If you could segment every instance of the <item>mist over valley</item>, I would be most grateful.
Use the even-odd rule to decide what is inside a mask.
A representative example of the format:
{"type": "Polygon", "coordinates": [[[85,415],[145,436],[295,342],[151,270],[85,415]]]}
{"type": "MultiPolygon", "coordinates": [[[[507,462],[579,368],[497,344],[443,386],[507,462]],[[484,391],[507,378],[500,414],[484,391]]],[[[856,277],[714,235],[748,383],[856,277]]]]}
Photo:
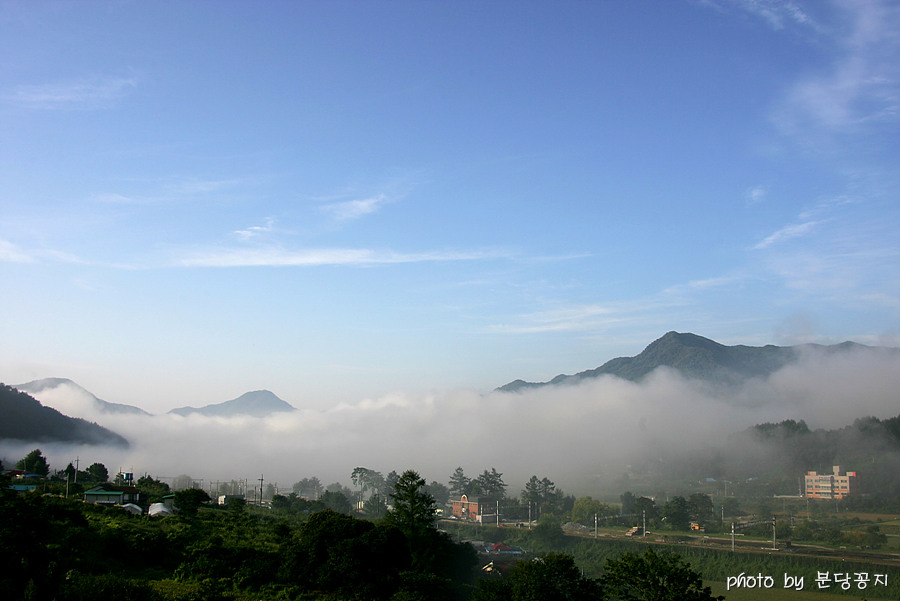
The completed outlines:
{"type": "MultiPolygon", "coordinates": [[[[776,468],[779,451],[769,442],[734,435],[759,424],[801,419],[812,430],[844,428],[861,417],[894,418],[898,412],[896,391],[900,389],[900,350],[852,344],[786,347],[727,347],[696,335],[668,333],[636,357],[616,359],[591,372],[541,385],[507,385],[486,393],[462,389],[417,396],[400,392],[317,410],[296,407],[269,391],[256,391],[222,403],[196,409],[187,407],[152,416],[139,408],[106,403],[68,379],[34,381],[16,388],[66,415],[96,423],[129,441],[127,446],[39,441],[53,468],[61,468],[78,456],[105,463],[111,469],[170,478],[184,473],[207,482],[260,478],[284,488],[304,477],[316,476],[323,482],[345,482],[356,465],[380,471],[415,469],[428,479],[444,482],[458,465],[471,474],[496,467],[514,494],[531,475],[548,476],[567,493],[601,496],[620,494],[625,487],[653,489],[683,477],[744,478],[776,468]],[[618,365],[631,370],[622,376],[613,373],[618,365]],[[674,468],[683,461],[690,469],[674,468]]],[[[32,449],[38,441],[6,438],[0,444],[5,466],[32,449]]],[[[810,465],[803,469],[829,468],[833,457],[818,457],[825,465],[810,465]]]]}

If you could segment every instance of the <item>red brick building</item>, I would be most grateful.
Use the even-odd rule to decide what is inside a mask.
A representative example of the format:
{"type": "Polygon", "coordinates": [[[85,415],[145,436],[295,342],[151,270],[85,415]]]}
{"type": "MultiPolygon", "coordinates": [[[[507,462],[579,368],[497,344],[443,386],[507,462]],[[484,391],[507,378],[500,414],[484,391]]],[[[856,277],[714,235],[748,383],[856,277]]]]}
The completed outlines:
{"type": "Polygon", "coordinates": [[[497,500],[486,497],[477,497],[473,499],[469,499],[467,495],[462,495],[460,500],[452,502],[452,515],[462,519],[483,523],[496,523],[497,513],[497,500]]]}

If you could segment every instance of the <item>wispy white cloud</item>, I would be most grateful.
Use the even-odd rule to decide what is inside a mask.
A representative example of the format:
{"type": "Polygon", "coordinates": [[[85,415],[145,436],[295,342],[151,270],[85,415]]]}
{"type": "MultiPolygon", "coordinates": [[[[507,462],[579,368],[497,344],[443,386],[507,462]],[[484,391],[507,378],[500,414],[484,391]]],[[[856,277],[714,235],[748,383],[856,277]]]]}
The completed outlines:
{"type": "Polygon", "coordinates": [[[900,47],[900,8],[897,4],[873,0],[865,2],[840,3],[840,27],[834,27],[831,42],[838,56],[826,71],[808,76],[799,81],[791,88],[773,116],[776,125],[783,133],[796,138],[808,145],[820,144],[830,136],[856,133],[882,123],[900,121],[900,62],[896,59],[900,47]]]}
{"type": "Polygon", "coordinates": [[[107,108],[133,91],[138,86],[138,79],[134,77],[106,77],[104,78],[87,78],[81,80],[33,85],[20,85],[4,96],[7,102],[24,108],[46,110],[83,110],[107,108]]]}
{"type": "Polygon", "coordinates": [[[366,198],[330,203],[322,206],[322,210],[330,215],[335,219],[342,221],[356,219],[365,215],[374,213],[390,200],[385,194],[378,194],[378,195],[366,198]]]}
{"type": "Polygon", "coordinates": [[[180,260],[178,264],[187,267],[309,267],[329,265],[367,266],[406,263],[464,261],[504,258],[509,257],[505,252],[488,250],[466,251],[432,251],[417,253],[405,253],[387,250],[383,251],[367,249],[341,248],[309,249],[291,250],[278,247],[264,248],[230,248],[212,249],[196,253],[180,260]]]}
{"type": "Polygon", "coordinates": [[[273,231],[275,222],[274,218],[267,218],[264,225],[258,226],[251,226],[243,230],[238,230],[233,233],[241,240],[249,240],[273,231]]]}
{"type": "Polygon", "coordinates": [[[741,274],[737,275],[731,275],[694,280],[684,284],[680,284],[666,288],[662,293],[668,295],[682,294],[686,292],[708,290],[723,288],[744,282],[748,278],[744,275],[741,274]]]}
{"type": "Polygon", "coordinates": [[[490,331],[499,333],[512,334],[596,330],[604,325],[620,320],[619,311],[611,306],[596,304],[576,305],[556,308],[545,311],[536,312],[516,317],[513,323],[497,324],[490,327],[490,331]]]}
{"type": "Polygon", "coordinates": [[[93,200],[100,203],[109,204],[139,204],[143,202],[142,200],[116,193],[101,193],[93,196],[93,200]]]}
{"type": "Polygon", "coordinates": [[[856,197],[845,195],[841,195],[821,200],[811,207],[803,211],[799,215],[799,219],[804,220],[811,220],[823,214],[843,206],[861,203],[863,201],[856,197]]]}
{"type": "Polygon", "coordinates": [[[154,180],[149,183],[141,183],[146,189],[136,193],[102,192],[92,196],[94,201],[106,204],[145,205],[196,200],[212,196],[219,192],[227,191],[246,182],[241,179],[170,178],[158,181],[154,180]]]}
{"type": "Polygon", "coordinates": [[[241,183],[241,179],[212,179],[193,178],[185,180],[168,182],[164,188],[171,194],[183,196],[208,194],[230,188],[241,183]]]}
{"type": "Polygon", "coordinates": [[[4,239],[0,238],[0,262],[13,263],[31,263],[36,262],[36,258],[20,248],[16,245],[4,239]]]}
{"type": "Polygon", "coordinates": [[[810,27],[819,28],[815,22],[797,3],[787,0],[736,0],[733,4],[747,12],[763,19],[774,29],[781,30],[788,24],[795,24],[810,27]]]}
{"type": "Polygon", "coordinates": [[[561,332],[571,332],[589,334],[597,334],[628,326],[637,326],[642,328],[671,327],[672,310],[689,305],[690,301],[681,296],[668,294],[664,291],[653,296],[622,301],[573,304],[564,304],[544,310],[510,316],[504,323],[496,323],[487,328],[488,332],[504,334],[527,334],[561,332]]]}
{"type": "Polygon", "coordinates": [[[46,248],[38,248],[26,250],[15,244],[4,239],[0,238],[0,262],[13,263],[36,263],[46,261],[57,263],[64,263],[84,265],[90,263],[78,256],[68,252],[46,248]]]}
{"type": "Polygon", "coordinates": [[[762,186],[755,186],[748,189],[745,193],[745,202],[748,206],[757,204],[765,200],[767,192],[766,188],[762,186]]]}
{"type": "Polygon", "coordinates": [[[802,237],[811,233],[818,224],[819,226],[820,221],[809,221],[802,223],[789,225],[782,228],[773,233],[752,247],[756,250],[761,250],[789,240],[802,237]]]}

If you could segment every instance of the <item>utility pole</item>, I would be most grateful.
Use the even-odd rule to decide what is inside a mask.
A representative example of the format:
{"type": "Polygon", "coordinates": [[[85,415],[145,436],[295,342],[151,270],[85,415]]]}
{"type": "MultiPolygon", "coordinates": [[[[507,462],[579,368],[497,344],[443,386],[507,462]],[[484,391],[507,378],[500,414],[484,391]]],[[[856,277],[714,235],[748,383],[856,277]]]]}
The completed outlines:
{"type": "Polygon", "coordinates": [[[79,464],[79,459],[81,459],[77,456],[76,455],[75,465],[76,463],[75,468],[74,483],[77,483],[78,468],[79,464]]]}
{"type": "Polygon", "coordinates": [[[264,479],[262,473],[260,479],[259,477],[260,486],[259,505],[262,506],[263,500],[263,485],[264,479]]]}
{"type": "Polygon", "coordinates": [[[772,549],[776,551],[776,517],[774,514],[771,519],[772,533],[773,546],[772,549]]]}

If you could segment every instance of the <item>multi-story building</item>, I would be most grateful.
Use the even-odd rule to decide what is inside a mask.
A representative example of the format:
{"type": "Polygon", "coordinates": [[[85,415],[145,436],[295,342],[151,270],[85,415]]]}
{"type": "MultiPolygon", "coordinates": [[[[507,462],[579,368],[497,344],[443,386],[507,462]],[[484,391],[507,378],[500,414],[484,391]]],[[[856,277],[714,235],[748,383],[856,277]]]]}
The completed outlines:
{"type": "Polygon", "coordinates": [[[459,501],[452,501],[452,514],[458,518],[474,521],[481,523],[497,523],[497,504],[496,500],[486,497],[479,497],[471,499],[464,493],[459,501]]]}
{"type": "Polygon", "coordinates": [[[809,498],[830,499],[842,499],[849,494],[858,493],[858,481],[856,472],[842,472],[841,466],[833,466],[833,474],[819,474],[813,470],[806,473],[805,480],[805,496],[809,498]]]}

